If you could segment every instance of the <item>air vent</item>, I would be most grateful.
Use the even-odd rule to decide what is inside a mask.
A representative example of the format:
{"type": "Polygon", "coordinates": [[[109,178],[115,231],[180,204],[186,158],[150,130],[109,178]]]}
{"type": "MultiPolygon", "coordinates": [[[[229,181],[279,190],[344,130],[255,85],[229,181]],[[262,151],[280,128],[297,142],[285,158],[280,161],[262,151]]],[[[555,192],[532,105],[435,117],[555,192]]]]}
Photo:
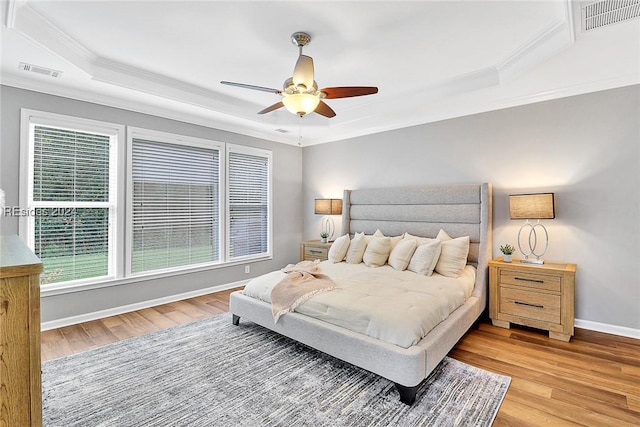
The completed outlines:
{"type": "Polygon", "coordinates": [[[582,6],[582,30],[586,32],[592,30],[613,24],[640,17],[640,0],[604,0],[582,6]]]}
{"type": "Polygon", "coordinates": [[[28,72],[32,72],[56,78],[59,78],[63,72],[55,70],[29,64],[24,63],[20,63],[19,69],[28,72]]]}

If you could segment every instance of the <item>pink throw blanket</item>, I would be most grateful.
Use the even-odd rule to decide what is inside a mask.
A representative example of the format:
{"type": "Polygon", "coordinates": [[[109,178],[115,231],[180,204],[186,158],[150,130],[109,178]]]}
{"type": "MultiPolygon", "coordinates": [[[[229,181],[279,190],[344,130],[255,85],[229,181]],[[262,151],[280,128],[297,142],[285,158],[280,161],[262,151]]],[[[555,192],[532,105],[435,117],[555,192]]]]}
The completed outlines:
{"type": "Polygon", "coordinates": [[[295,265],[290,264],[281,270],[288,275],[284,279],[274,286],[271,292],[271,300],[274,323],[277,323],[280,316],[293,311],[301,304],[310,298],[317,294],[331,290],[335,288],[335,283],[327,276],[318,272],[318,260],[314,261],[302,261],[295,265]]]}

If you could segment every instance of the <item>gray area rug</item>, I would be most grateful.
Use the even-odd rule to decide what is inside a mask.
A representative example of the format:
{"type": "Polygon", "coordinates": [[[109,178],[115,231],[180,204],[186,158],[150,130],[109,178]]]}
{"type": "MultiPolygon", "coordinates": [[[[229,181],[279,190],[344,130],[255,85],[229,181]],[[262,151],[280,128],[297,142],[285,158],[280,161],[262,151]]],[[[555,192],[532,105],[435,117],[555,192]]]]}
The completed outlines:
{"type": "Polygon", "coordinates": [[[492,373],[446,358],[423,384],[414,405],[410,407],[400,402],[395,386],[385,379],[309,348],[252,323],[241,320],[240,326],[232,326],[229,313],[200,321],[171,328],[43,363],[43,417],[45,426],[379,426],[490,426],[510,384],[510,378],[492,373]]]}

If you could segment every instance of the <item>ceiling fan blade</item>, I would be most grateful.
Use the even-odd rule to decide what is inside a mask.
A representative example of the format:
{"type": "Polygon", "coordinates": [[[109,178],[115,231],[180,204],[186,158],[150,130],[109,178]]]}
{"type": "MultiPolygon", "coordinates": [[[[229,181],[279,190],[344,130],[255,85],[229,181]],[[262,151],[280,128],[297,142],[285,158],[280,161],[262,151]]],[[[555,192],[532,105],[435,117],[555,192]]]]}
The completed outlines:
{"type": "Polygon", "coordinates": [[[278,102],[258,112],[258,114],[264,114],[273,111],[282,107],[284,107],[284,105],[282,102],[278,102]]]}
{"type": "Polygon", "coordinates": [[[293,74],[292,78],[293,82],[296,86],[302,84],[308,89],[313,87],[314,79],[314,69],[313,60],[311,57],[304,55],[300,55],[296,63],[293,74]]]}
{"type": "Polygon", "coordinates": [[[333,87],[321,89],[320,91],[326,94],[325,98],[328,99],[342,98],[359,96],[375,94],[379,92],[377,87],[368,87],[354,86],[352,87],[333,87]]]}
{"type": "Polygon", "coordinates": [[[219,83],[226,85],[234,86],[242,88],[250,89],[255,90],[267,92],[278,94],[281,94],[281,91],[278,89],[269,88],[260,86],[251,85],[240,83],[226,81],[222,81],[219,83]]]}
{"type": "Polygon", "coordinates": [[[320,101],[314,112],[329,118],[335,117],[336,115],[335,111],[325,103],[322,101],[320,101]]]}

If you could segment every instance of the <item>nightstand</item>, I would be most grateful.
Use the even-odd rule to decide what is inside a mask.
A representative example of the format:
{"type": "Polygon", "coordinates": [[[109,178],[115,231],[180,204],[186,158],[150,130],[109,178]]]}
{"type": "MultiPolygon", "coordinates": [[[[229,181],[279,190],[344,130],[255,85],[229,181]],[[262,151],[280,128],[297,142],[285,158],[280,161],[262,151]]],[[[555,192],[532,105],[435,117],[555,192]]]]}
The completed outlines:
{"type": "Polygon", "coordinates": [[[318,259],[321,261],[328,260],[328,253],[331,243],[323,243],[319,240],[309,240],[307,241],[303,241],[300,245],[300,260],[314,260],[318,259]]]}
{"type": "Polygon", "coordinates": [[[519,324],[549,331],[549,338],[567,341],[574,335],[574,297],[576,264],[571,264],[545,261],[543,265],[524,264],[515,259],[511,263],[503,262],[501,257],[489,262],[490,286],[490,316],[494,325],[500,327],[509,328],[511,323],[519,324]]]}

